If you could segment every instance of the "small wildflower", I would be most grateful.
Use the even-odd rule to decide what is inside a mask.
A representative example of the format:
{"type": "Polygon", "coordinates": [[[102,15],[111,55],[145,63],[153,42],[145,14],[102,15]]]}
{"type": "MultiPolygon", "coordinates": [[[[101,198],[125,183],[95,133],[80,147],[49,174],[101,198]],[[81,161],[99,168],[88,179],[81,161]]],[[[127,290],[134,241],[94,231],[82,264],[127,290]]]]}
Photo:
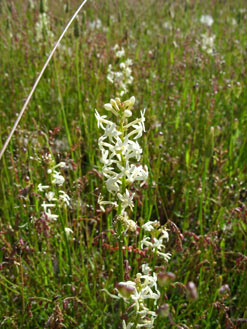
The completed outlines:
{"type": "MultiPolygon", "coordinates": [[[[114,71],[112,66],[113,65],[109,64],[107,78],[110,83],[114,84],[117,89],[117,94],[122,97],[122,96],[128,92],[128,86],[130,86],[133,82],[132,70],[131,68],[132,64],[133,64],[131,59],[126,59],[125,61],[121,61],[119,65],[119,71],[114,71]]],[[[113,49],[115,53],[116,58],[121,58],[125,56],[125,52],[124,48],[121,48],[117,45],[115,45],[113,49]]],[[[125,114],[127,118],[129,116],[132,114],[128,110],[125,114]]]]}
{"type": "Polygon", "coordinates": [[[39,192],[43,192],[45,190],[49,188],[49,186],[47,185],[42,185],[41,183],[39,184],[38,185],[38,190],[39,192]]]}
{"type": "MultiPolygon", "coordinates": [[[[170,259],[172,254],[168,253],[164,253],[165,248],[164,241],[162,240],[167,240],[170,238],[166,229],[163,228],[157,231],[160,236],[158,238],[154,237],[153,236],[152,241],[149,236],[144,236],[144,237],[141,242],[141,248],[145,247],[144,246],[150,249],[151,250],[166,261],[167,263],[170,259]]],[[[149,226],[146,227],[150,228],[149,226]]]]}
{"type": "Polygon", "coordinates": [[[55,170],[53,170],[52,175],[53,178],[52,183],[58,185],[58,186],[62,186],[64,184],[65,180],[65,179],[60,173],[55,170]]]}
{"type": "Polygon", "coordinates": [[[48,219],[52,221],[56,221],[59,216],[55,214],[52,214],[50,209],[48,209],[48,210],[44,212],[48,219]]]}
{"type": "Polygon", "coordinates": [[[213,18],[209,15],[202,15],[200,19],[200,21],[201,23],[210,27],[213,23],[214,22],[213,18]]]}
{"type": "Polygon", "coordinates": [[[125,229],[125,231],[136,232],[137,228],[137,225],[133,220],[129,219],[129,218],[126,212],[124,211],[122,211],[120,215],[117,217],[117,221],[118,219],[123,225],[125,229]]]}
{"type": "Polygon", "coordinates": [[[73,234],[73,230],[71,228],[65,227],[64,229],[67,236],[70,236],[68,235],[73,234]]]}
{"type": "Polygon", "coordinates": [[[125,56],[125,52],[124,48],[120,48],[122,49],[117,50],[115,55],[116,55],[117,58],[121,58],[121,57],[125,56]]]}
{"type": "Polygon", "coordinates": [[[142,229],[146,231],[150,232],[154,230],[161,225],[160,224],[157,220],[154,221],[150,221],[146,222],[143,226],[142,224],[142,229]]]}
{"type": "Polygon", "coordinates": [[[100,194],[98,198],[98,203],[100,207],[101,211],[105,212],[104,204],[105,205],[114,205],[112,206],[116,207],[118,206],[116,202],[106,201],[104,201],[102,195],[100,194]]]}
{"type": "Polygon", "coordinates": [[[214,45],[215,35],[210,35],[207,33],[201,35],[202,39],[201,45],[202,49],[208,53],[208,54],[212,55],[214,51],[214,45]]]}
{"type": "Polygon", "coordinates": [[[38,20],[35,25],[36,36],[36,40],[39,41],[45,40],[45,37],[51,39],[51,41],[54,37],[54,35],[51,29],[50,19],[47,13],[43,12],[44,13],[40,13],[38,17],[38,20]]]}
{"type": "Polygon", "coordinates": [[[66,206],[70,206],[70,198],[64,191],[60,190],[59,193],[59,200],[63,202],[62,203],[66,205],[66,206]]]}
{"type": "Polygon", "coordinates": [[[91,22],[89,22],[89,29],[93,31],[96,30],[98,30],[102,28],[102,21],[99,19],[97,19],[91,22]]]}
{"type": "Polygon", "coordinates": [[[49,202],[54,201],[55,201],[58,199],[54,197],[55,195],[55,193],[50,191],[51,192],[46,193],[45,195],[47,199],[49,202]]]}
{"type": "Polygon", "coordinates": [[[134,206],[133,201],[133,195],[130,195],[129,190],[128,192],[127,188],[125,194],[118,193],[117,195],[119,199],[121,202],[123,209],[126,209],[128,206],[132,210],[134,206]]]}
{"type": "Polygon", "coordinates": [[[151,269],[148,264],[142,264],[142,272],[143,274],[148,275],[151,271],[151,269]]]}

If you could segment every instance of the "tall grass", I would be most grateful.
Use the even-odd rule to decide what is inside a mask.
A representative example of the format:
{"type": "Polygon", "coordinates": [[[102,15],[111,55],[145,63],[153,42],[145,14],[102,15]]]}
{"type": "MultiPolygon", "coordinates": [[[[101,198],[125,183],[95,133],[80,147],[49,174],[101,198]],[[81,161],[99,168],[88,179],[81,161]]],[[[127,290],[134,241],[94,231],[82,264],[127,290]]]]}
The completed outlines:
{"type": "MultiPolygon", "coordinates": [[[[153,1],[110,1],[90,2],[63,40],[62,45],[40,82],[28,109],[1,162],[0,255],[0,274],[1,296],[0,302],[1,328],[37,328],[50,327],[54,317],[59,318],[56,329],[63,324],[68,328],[120,328],[119,303],[102,293],[102,289],[112,290],[117,280],[118,257],[117,238],[112,228],[113,215],[100,213],[97,201],[99,192],[109,198],[102,179],[97,140],[100,134],[94,115],[94,108],[99,109],[115,95],[115,90],[106,78],[108,65],[116,62],[112,48],[117,43],[125,48],[128,57],[133,60],[134,83],[127,96],[135,95],[139,102],[137,108],[146,108],[146,135],[142,142],[144,161],[149,167],[149,182],[145,188],[136,190],[135,206],[133,219],[146,221],[158,219],[163,224],[168,222],[170,241],[167,248],[172,254],[171,263],[155,262],[154,270],[174,273],[177,279],[164,290],[160,302],[170,306],[169,317],[158,317],[154,325],[159,328],[245,328],[247,315],[246,279],[246,161],[247,97],[245,85],[246,65],[247,6],[245,1],[153,1]],[[71,198],[72,207],[61,211],[60,219],[75,232],[65,239],[62,222],[58,221],[47,225],[41,219],[41,195],[37,189],[38,184],[50,184],[46,153],[52,153],[56,162],[65,161],[68,167],[62,172],[66,179],[64,189],[71,198]],[[201,34],[208,32],[215,35],[215,51],[212,56],[201,48],[201,34]],[[200,16],[210,14],[215,21],[209,28],[200,22],[200,16]],[[90,23],[100,18],[103,26],[93,29],[90,23]],[[188,282],[193,282],[197,288],[198,298],[194,295],[188,282]]],[[[0,95],[1,147],[53,43],[45,34],[43,41],[37,41],[35,27],[40,9],[38,5],[32,10],[26,1],[2,1],[0,5],[1,90],[0,95]]],[[[57,39],[69,18],[79,5],[79,1],[72,1],[65,7],[66,1],[48,2],[51,29],[57,39]]],[[[132,266],[128,276],[134,277],[142,257],[138,252],[138,238],[133,250],[124,256],[132,266]]]]}

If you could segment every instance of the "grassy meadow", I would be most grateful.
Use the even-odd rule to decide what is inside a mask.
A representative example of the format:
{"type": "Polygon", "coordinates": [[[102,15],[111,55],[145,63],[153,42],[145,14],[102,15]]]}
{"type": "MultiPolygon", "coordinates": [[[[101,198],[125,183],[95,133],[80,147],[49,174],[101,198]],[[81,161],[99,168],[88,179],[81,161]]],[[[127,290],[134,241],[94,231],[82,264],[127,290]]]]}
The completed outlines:
{"type": "MultiPolygon", "coordinates": [[[[157,314],[152,328],[208,329],[247,328],[247,123],[247,2],[243,0],[138,0],[88,1],[66,34],[42,78],[28,107],[1,161],[0,172],[0,328],[124,328],[124,319],[128,324],[133,310],[120,300],[112,298],[105,291],[117,296],[116,284],[123,279],[119,273],[121,257],[124,280],[134,281],[143,264],[149,263],[154,273],[168,273],[172,280],[159,288],[160,296],[156,305],[151,299],[146,304],[157,314]],[[117,96],[117,87],[107,79],[110,64],[115,72],[123,58],[132,60],[132,81],[122,100],[135,96],[134,119],[145,107],[145,134],[138,140],[143,150],[140,162],[148,167],[148,181],[141,187],[137,184],[132,187],[134,207],[131,217],[138,225],[136,232],[122,232],[123,253],[119,252],[119,226],[116,222],[116,209],[107,205],[105,213],[99,208],[98,199],[100,192],[106,201],[113,197],[106,188],[98,141],[103,131],[96,126],[95,109],[102,115],[107,114],[103,106],[117,96]],[[165,226],[170,236],[165,249],[172,255],[168,263],[158,257],[157,253],[141,247],[142,223],[157,220],[165,226]],[[50,187],[55,200],[63,191],[70,197],[69,205],[56,203],[52,211],[57,217],[53,221],[44,215],[45,190],[39,189],[39,184],[50,187]],[[53,185],[49,171],[62,161],[66,165],[56,169],[65,179],[61,188],[53,185]],[[113,49],[116,44],[125,50],[125,55],[119,59],[113,49]],[[210,15],[214,22],[204,22],[205,15],[210,15]]],[[[0,0],[0,149],[4,143],[27,96],[55,42],[81,2],[77,0],[40,1],[36,0],[0,0]],[[45,13],[47,20],[40,31],[40,15],[45,13]]],[[[137,317],[133,325],[125,328],[140,328],[137,317]]]]}

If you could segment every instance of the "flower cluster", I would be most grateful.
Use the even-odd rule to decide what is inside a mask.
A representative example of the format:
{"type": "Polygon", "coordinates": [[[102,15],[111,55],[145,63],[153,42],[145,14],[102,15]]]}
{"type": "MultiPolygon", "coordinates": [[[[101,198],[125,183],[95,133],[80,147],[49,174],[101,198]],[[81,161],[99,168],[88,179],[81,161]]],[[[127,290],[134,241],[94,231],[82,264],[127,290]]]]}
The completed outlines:
{"type": "MultiPolygon", "coordinates": [[[[108,290],[104,289],[102,290],[115,299],[123,299],[127,305],[129,321],[127,325],[125,320],[123,320],[122,326],[127,329],[134,328],[153,328],[155,319],[160,308],[157,307],[157,302],[160,297],[160,292],[157,283],[162,287],[168,283],[169,281],[174,279],[173,273],[165,273],[161,272],[157,274],[150,268],[148,264],[144,263],[141,267],[141,273],[137,273],[135,280],[131,281],[120,282],[116,285],[117,295],[110,294],[108,290]],[[154,301],[151,307],[150,299],[154,301]]],[[[141,226],[144,232],[144,237],[140,243],[142,248],[145,246],[154,254],[163,258],[167,262],[168,262],[172,254],[160,252],[165,249],[164,240],[168,241],[169,238],[167,229],[159,225],[161,224],[157,221],[150,221],[141,226]],[[152,238],[151,240],[147,234],[151,234],[152,238]]]]}
{"type": "Polygon", "coordinates": [[[47,13],[44,12],[39,14],[38,20],[35,25],[36,36],[36,40],[39,41],[45,40],[44,39],[44,34],[48,39],[52,40],[54,37],[54,35],[52,31],[51,32],[50,19],[47,13]]]}
{"type": "MultiPolygon", "coordinates": [[[[152,269],[146,264],[142,264],[142,273],[137,273],[136,277],[134,281],[119,282],[116,287],[118,295],[114,295],[109,293],[106,289],[102,289],[110,296],[115,299],[123,299],[128,306],[131,311],[129,312],[128,317],[133,319],[138,317],[138,322],[134,328],[153,328],[154,322],[157,315],[156,312],[150,310],[147,304],[150,304],[150,300],[153,300],[156,307],[157,302],[160,297],[160,293],[157,286],[157,277],[156,273],[150,274],[152,269]]],[[[130,328],[134,327],[134,322],[129,322],[127,326],[125,320],[123,322],[123,328],[130,328]]]]}
{"type": "Polygon", "coordinates": [[[211,55],[214,53],[214,45],[215,35],[210,35],[207,33],[203,34],[200,36],[202,37],[201,46],[204,51],[211,55]]]}
{"type": "Polygon", "coordinates": [[[157,220],[155,221],[150,221],[142,225],[142,229],[147,232],[150,232],[152,236],[150,240],[150,237],[145,235],[141,242],[141,248],[145,247],[149,248],[155,255],[155,253],[162,258],[167,262],[169,261],[171,257],[171,253],[164,253],[165,248],[164,241],[168,241],[169,239],[168,231],[165,227],[161,227],[159,222],[157,220]]]}
{"type": "MultiPolygon", "coordinates": [[[[147,182],[148,176],[148,171],[147,166],[143,167],[140,163],[142,153],[142,149],[137,141],[145,131],[145,110],[141,112],[140,118],[132,119],[132,113],[135,102],[135,98],[134,96],[123,102],[118,98],[109,100],[111,102],[104,105],[105,110],[115,117],[114,123],[105,115],[100,115],[96,109],[95,114],[98,126],[104,131],[103,135],[99,138],[98,143],[101,153],[102,172],[105,179],[106,187],[112,198],[108,201],[104,201],[101,193],[98,198],[98,201],[101,211],[105,211],[105,206],[109,205],[118,209],[117,221],[118,219],[118,233],[119,243],[118,247],[121,251],[121,242],[122,226],[126,231],[137,232],[137,223],[129,218],[129,213],[133,210],[134,204],[133,200],[134,194],[130,188],[135,182],[139,182],[141,187],[147,182]]],[[[157,316],[157,302],[160,297],[160,292],[157,287],[158,277],[156,273],[152,271],[148,264],[142,264],[140,273],[138,273],[133,281],[123,281],[123,269],[120,278],[120,282],[116,285],[117,295],[111,293],[105,289],[102,290],[115,299],[123,299],[128,311],[128,324],[124,319],[121,326],[126,329],[135,328],[153,328],[155,320],[157,316]]],[[[149,221],[142,226],[143,237],[139,244],[141,249],[144,249],[168,262],[171,256],[170,253],[165,253],[165,247],[164,242],[168,240],[169,236],[165,227],[161,227],[159,221],[149,221]]],[[[124,49],[119,49],[118,57],[123,56],[124,49]]],[[[122,264],[121,253],[119,253],[120,273],[122,264]]]]}
{"type": "Polygon", "coordinates": [[[130,222],[126,211],[128,208],[132,210],[134,205],[133,200],[134,194],[127,188],[135,182],[139,181],[142,187],[146,183],[148,176],[148,169],[139,164],[133,163],[134,160],[139,162],[141,158],[142,149],[137,141],[142,135],[145,130],[144,121],[145,123],[145,110],[141,113],[141,117],[133,120],[129,122],[132,115],[132,111],[135,101],[135,97],[134,96],[122,103],[119,98],[111,99],[110,103],[104,105],[105,110],[111,112],[117,119],[117,123],[110,121],[106,115],[101,116],[96,109],[95,113],[98,124],[103,130],[104,134],[99,138],[98,143],[101,153],[101,161],[103,165],[102,171],[106,181],[106,189],[112,194],[115,199],[114,201],[103,201],[101,194],[98,201],[102,211],[104,211],[104,206],[109,204],[120,208],[118,221],[119,219],[127,230],[134,230],[135,226],[133,222],[130,222]]]}
{"type": "MultiPolygon", "coordinates": [[[[132,64],[132,60],[130,59],[126,59],[125,61],[121,61],[119,65],[119,71],[113,71],[113,68],[111,64],[108,66],[108,70],[107,79],[113,84],[114,84],[117,90],[117,95],[122,96],[128,92],[128,86],[132,84],[133,82],[132,70],[131,68],[132,64]]],[[[115,56],[120,59],[125,56],[125,52],[124,48],[121,48],[117,45],[114,46],[115,56]]]]}
{"type": "MultiPolygon", "coordinates": [[[[124,319],[122,324],[123,328],[153,328],[155,319],[156,319],[159,308],[157,308],[157,302],[160,297],[160,292],[158,288],[157,283],[162,287],[167,284],[168,281],[174,279],[174,275],[171,273],[158,273],[158,275],[152,271],[148,264],[143,263],[141,267],[141,273],[137,273],[135,280],[122,282],[118,283],[116,286],[118,296],[109,293],[106,289],[103,289],[107,294],[116,299],[123,299],[127,305],[127,309],[131,310],[128,314],[129,323],[127,325],[124,319]],[[154,301],[152,307],[151,305],[149,299],[154,301]]],[[[154,254],[163,258],[167,263],[172,255],[160,251],[165,249],[164,240],[168,241],[169,238],[168,233],[165,227],[161,227],[159,221],[150,221],[141,226],[144,232],[144,237],[140,244],[142,249],[145,245],[154,254]],[[151,242],[149,236],[146,235],[151,233],[152,237],[151,242]]]]}
{"type": "MultiPolygon", "coordinates": [[[[57,220],[58,216],[58,215],[53,212],[57,205],[57,201],[60,205],[69,206],[70,206],[70,198],[64,191],[60,189],[57,194],[53,191],[50,190],[50,186],[49,185],[45,185],[39,184],[38,187],[38,191],[41,192],[45,192],[45,200],[41,205],[43,209],[44,216],[49,220],[57,220]]],[[[65,179],[57,169],[60,168],[64,168],[65,166],[65,162],[61,162],[53,167],[47,171],[51,176],[51,181],[52,185],[56,185],[60,187],[64,184],[65,179]]]]}

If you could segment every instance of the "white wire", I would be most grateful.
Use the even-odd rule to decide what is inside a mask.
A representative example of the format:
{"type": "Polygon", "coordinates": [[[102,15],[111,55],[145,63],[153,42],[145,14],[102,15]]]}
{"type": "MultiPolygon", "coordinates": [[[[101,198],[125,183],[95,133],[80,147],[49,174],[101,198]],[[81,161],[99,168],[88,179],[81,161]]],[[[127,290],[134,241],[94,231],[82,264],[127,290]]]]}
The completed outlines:
{"type": "Polygon", "coordinates": [[[3,146],[0,153],[0,161],[2,157],[14,133],[25,111],[34,92],[42,76],[52,57],[54,53],[71,24],[82,8],[85,4],[86,4],[87,0],[84,0],[74,14],[63,31],[58,40],[53,48],[44,65],[29,94],[14,124],[12,129],[8,136],[6,141],[3,146]]]}

